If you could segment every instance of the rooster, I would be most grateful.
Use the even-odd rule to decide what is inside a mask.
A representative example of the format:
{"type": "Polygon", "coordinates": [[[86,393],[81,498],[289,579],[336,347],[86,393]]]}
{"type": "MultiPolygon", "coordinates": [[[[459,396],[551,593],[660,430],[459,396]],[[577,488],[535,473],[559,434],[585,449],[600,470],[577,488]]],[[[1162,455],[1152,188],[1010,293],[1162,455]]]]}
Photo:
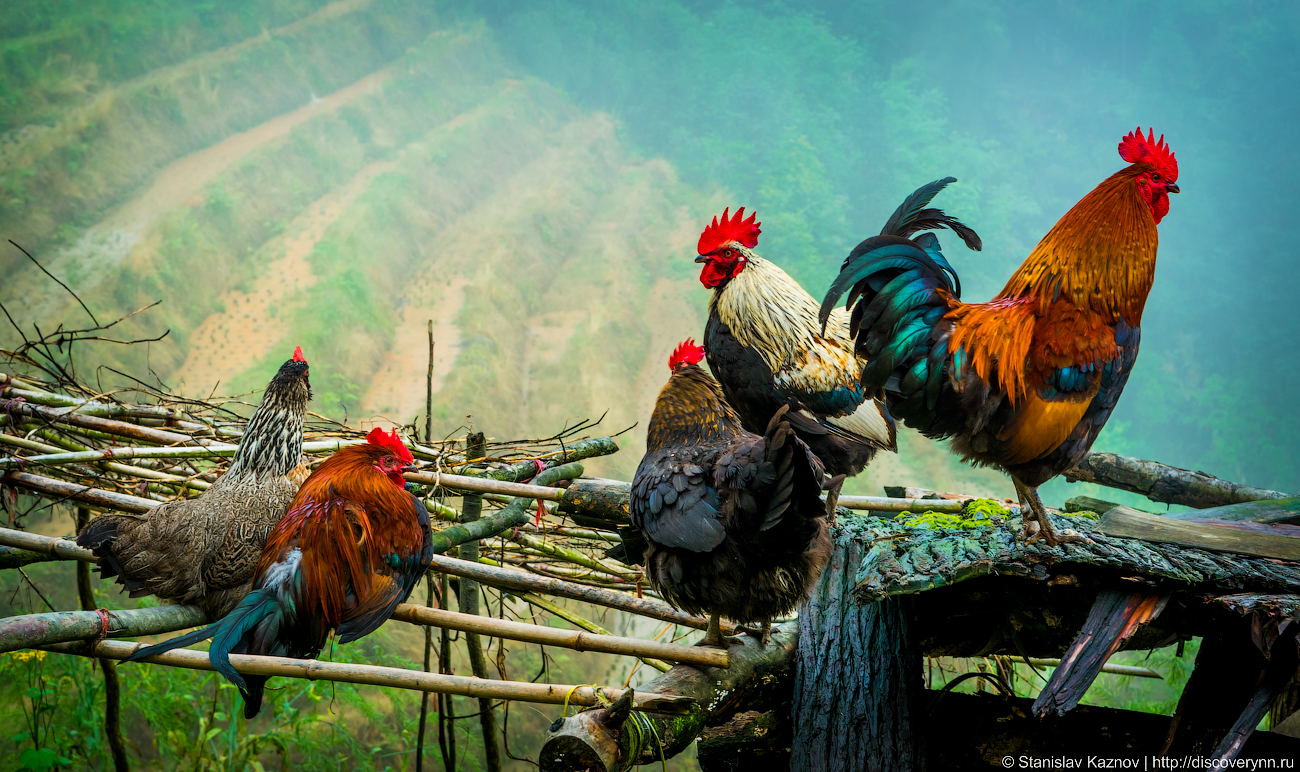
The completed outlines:
{"type": "MultiPolygon", "coordinates": [[[[856,355],[847,327],[847,314],[838,311],[829,325],[818,324],[818,303],[780,267],[754,253],[761,230],[753,212],[746,220],[743,206],[731,217],[729,209],[711,223],[699,237],[696,262],[704,264],[699,281],[712,290],[704,342],[710,368],[749,432],[762,432],[778,409],[788,406],[787,421],[821,460],[829,474],[858,475],[880,449],[896,450],[895,424],[882,402],[860,386],[859,375],[866,362],[856,355]]],[[[951,225],[979,249],[978,235],[953,220],[951,225]]]]}
{"type": "Polygon", "coordinates": [[[132,597],[152,594],[170,601],[199,605],[213,621],[225,615],[247,594],[259,554],[272,528],[279,522],[307,474],[302,455],[304,412],[311,395],[308,364],[298,346],[267,386],[263,399],[251,418],[228,470],[209,488],[195,499],[180,499],[162,504],[142,515],[109,515],[98,517],[85,526],[77,538],[78,545],[92,550],[99,560],[103,578],[116,577],[132,597]]]}
{"type": "Polygon", "coordinates": [[[830,493],[827,505],[819,499],[824,486],[823,466],[792,430],[783,405],[770,419],[762,437],[744,430],[740,416],[727,404],[719,384],[697,365],[706,352],[688,339],[669,358],[670,378],[659,394],[649,425],[646,454],[640,463],[631,486],[630,516],[649,542],[642,561],[650,583],[677,609],[711,615],[704,643],[715,646],[722,644],[719,615],[741,622],[762,622],[761,630],[738,628],[769,641],[772,618],[792,612],[806,597],[828,559],[830,546],[825,514],[832,511],[842,475],[825,484],[830,493]]]}
{"type": "Polygon", "coordinates": [[[257,564],[252,590],[230,614],[206,628],[134,652],[126,661],[134,661],[213,637],[209,655],[214,668],[238,687],[245,698],[245,718],[253,718],[260,710],[266,676],[241,675],[230,665],[230,653],[312,658],[319,654],[331,632],[337,629],[340,643],[349,643],[377,629],[408,596],[430,563],[433,552],[428,511],[405,489],[402,472],[413,467],[414,459],[395,431],[389,434],[375,428],[364,443],[343,448],[318,467],[304,483],[284,518],[271,534],[257,564]]]}
{"type": "Polygon", "coordinates": [[[819,319],[835,324],[832,308],[847,290],[856,353],[871,362],[862,372],[861,387],[870,394],[883,389],[892,413],[930,438],[953,438],[953,448],[969,462],[1003,468],[1011,477],[1022,506],[1022,539],[1055,544],[1083,539],[1072,531],[1056,534],[1036,488],[1074,465],[1085,455],[1113,410],[1137,357],[1142,312],[1153,281],[1158,243],[1157,226],[1169,210],[1169,194],[1179,193],[1177,160],[1163,140],[1136,130],[1121,140],[1118,153],[1129,166],[1106,179],[1065,214],[1031,252],[997,297],[986,303],[962,303],[954,271],[940,254],[934,234],[905,239],[909,224],[927,216],[929,201],[954,178],[941,179],[917,190],[900,206],[881,235],[869,238],[852,250],[824,299],[819,319]]]}

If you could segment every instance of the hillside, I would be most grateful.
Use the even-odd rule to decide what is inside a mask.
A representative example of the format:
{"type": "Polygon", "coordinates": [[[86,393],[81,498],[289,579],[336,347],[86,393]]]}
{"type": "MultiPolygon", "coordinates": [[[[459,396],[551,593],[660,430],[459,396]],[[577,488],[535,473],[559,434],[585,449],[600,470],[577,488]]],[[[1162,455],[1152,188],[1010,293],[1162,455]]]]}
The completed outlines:
{"type": "MultiPolygon", "coordinates": [[[[343,40],[403,10],[380,3],[339,2],[273,32],[113,86],[68,111],[63,120],[78,123],[89,110],[105,114],[96,155],[102,167],[133,157],[132,170],[97,200],[121,199],[85,228],[49,235],[29,203],[4,210],[22,223],[10,232],[102,316],[124,314],[161,298],[162,305],[130,323],[132,336],[170,335],[149,347],[96,351],[107,363],[150,372],[188,395],[252,392],[297,344],[313,362],[314,410],[354,422],[412,423],[424,413],[428,320],[435,324],[434,432],[455,435],[469,425],[500,437],[550,434],[574,419],[604,415],[609,432],[642,423],[620,440],[626,451],[596,471],[629,478],[643,446],[643,426],[664,377],[667,352],[682,338],[701,335],[708,295],[696,282],[691,250],[701,222],[730,202],[726,192],[683,185],[671,165],[626,149],[611,116],[579,109],[554,87],[507,68],[486,28],[469,22],[435,30],[390,60],[375,54],[332,91],[269,89],[258,71],[231,64],[280,52],[289,71],[312,72],[325,50],[298,39],[343,40]],[[162,91],[181,112],[174,126],[206,125],[230,103],[261,104],[258,124],[230,119],[211,144],[186,154],[194,132],[156,124],[139,95],[162,91]],[[146,124],[158,145],[140,157],[134,130],[146,124]]],[[[853,487],[877,494],[882,481],[1000,490],[997,479],[958,467],[938,448],[911,440],[906,459],[885,458],[853,487]]],[[[32,265],[18,263],[1,299],[15,316],[49,326],[78,319],[76,303],[32,265]]],[[[33,147],[6,156],[9,179],[20,164],[61,157],[53,136],[70,131],[62,123],[47,133],[44,157],[33,147]]],[[[109,178],[94,165],[62,172],[74,181],[109,178]]]]}

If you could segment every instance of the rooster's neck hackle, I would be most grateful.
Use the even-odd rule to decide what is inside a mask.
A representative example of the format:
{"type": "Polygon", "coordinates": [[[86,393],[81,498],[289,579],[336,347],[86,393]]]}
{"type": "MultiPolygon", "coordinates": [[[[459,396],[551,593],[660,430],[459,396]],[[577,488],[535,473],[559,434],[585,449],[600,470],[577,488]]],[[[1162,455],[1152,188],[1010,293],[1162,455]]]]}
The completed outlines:
{"type": "Polygon", "coordinates": [[[1112,175],[1083,198],[1048,232],[1008,282],[998,299],[1034,298],[1041,316],[1050,305],[1065,299],[1077,308],[1095,312],[1111,323],[1121,320],[1133,327],[1140,326],[1142,312],[1154,278],[1158,240],[1157,228],[1150,207],[1140,193],[1136,178],[1150,167],[1138,163],[1112,175]]]}
{"type": "Polygon", "coordinates": [[[740,417],[726,401],[718,383],[697,365],[686,365],[677,368],[660,392],[649,426],[647,444],[650,451],[670,446],[690,445],[714,439],[733,437],[743,431],[740,417]]]}
{"type": "MultiPolygon", "coordinates": [[[[813,346],[815,337],[820,337],[819,304],[779,266],[756,255],[749,258],[744,269],[726,284],[714,292],[709,307],[729,329],[738,342],[757,351],[774,373],[798,357],[800,352],[813,346]]],[[[834,322],[827,327],[827,336],[834,337],[844,330],[843,313],[838,311],[834,322]]]]}
{"type": "Polygon", "coordinates": [[[301,378],[282,378],[279,373],[268,386],[261,403],[251,418],[225,477],[234,477],[243,472],[263,475],[284,476],[302,463],[303,425],[306,406],[310,396],[310,389],[301,378]]]}

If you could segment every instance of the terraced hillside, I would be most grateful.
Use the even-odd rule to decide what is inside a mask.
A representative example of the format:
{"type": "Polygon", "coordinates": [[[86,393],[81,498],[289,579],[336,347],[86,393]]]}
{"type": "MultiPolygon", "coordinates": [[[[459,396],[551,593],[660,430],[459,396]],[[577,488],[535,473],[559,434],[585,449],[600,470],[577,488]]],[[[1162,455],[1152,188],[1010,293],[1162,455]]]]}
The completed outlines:
{"type": "MultiPolygon", "coordinates": [[[[48,130],[11,129],[0,176],[7,192],[0,227],[73,287],[99,315],[128,312],[162,298],[164,304],[132,323],[133,335],[171,334],[152,346],[99,352],[112,363],[154,373],[170,386],[192,395],[252,391],[300,343],[313,363],[316,411],[347,419],[402,424],[424,415],[428,321],[436,339],[434,432],[451,435],[470,425],[496,436],[547,435],[574,419],[607,414],[604,427],[614,431],[645,420],[664,376],[665,355],[678,340],[701,333],[707,298],[689,258],[701,221],[730,202],[723,191],[689,188],[664,161],[636,157],[623,146],[611,117],[579,110],[555,88],[507,68],[483,26],[446,24],[393,0],[342,0],[258,35],[103,88],[68,106],[48,130]]],[[[15,316],[51,326],[82,314],[73,300],[11,249],[2,300],[15,316]]],[[[965,487],[984,487],[983,478],[956,468],[936,449],[916,443],[907,461],[928,477],[962,475],[965,487]]],[[[640,427],[625,436],[626,451],[599,471],[630,477],[644,439],[640,427]]],[[[917,477],[892,457],[878,463],[879,479],[908,482],[917,477]]],[[[878,493],[877,474],[856,486],[878,493]]]]}

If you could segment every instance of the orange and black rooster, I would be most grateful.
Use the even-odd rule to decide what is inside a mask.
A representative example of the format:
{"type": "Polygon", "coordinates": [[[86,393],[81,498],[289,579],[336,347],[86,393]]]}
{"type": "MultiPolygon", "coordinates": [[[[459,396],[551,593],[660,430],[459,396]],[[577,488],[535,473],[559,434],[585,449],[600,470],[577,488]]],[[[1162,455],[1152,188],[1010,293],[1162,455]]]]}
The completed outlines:
{"type": "MultiPolygon", "coordinates": [[[[1025,514],[1021,537],[1053,544],[1082,538],[1070,531],[1059,537],[1048,518],[1036,487],[1075,465],[1087,452],[1115,406],[1137,357],[1142,313],[1154,276],[1158,242],[1157,225],[1169,210],[1169,193],[1179,193],[1177,162],[1162,138],[1138,130],[1123,137],[1118,152],[1129,165],[1100,184],[1066,213],[1032,251],[998,296],[986,303],[962,303],[955,273],[942,256],[932,233],[910,241],[895,229],[865,240],[851,252],[824,299],[819,319],[833,322],[832,309],[847,290],[856,352],[870,361],[862,373],[862,388],[869,393],[885,392],[892,414],[929,437],[953,439],[954,450],[973,463],[999,466],[1012,477],[1025,514]]],[[[889,222],[905,224],[926,216],[928,203],[953,177],[921,187],[901,205],[889,222]]]]}
{"type": "Polygon", "coordinates": [[[354,641],[377,629],[408,596],[433,557],[428,512],[404,487],[402,472],[412,467],[414,459],[395,431],[389,435],[376,428],[367,437],[368,443],[343,448],[319,466],[303,484],[283,520],[270,535],[257,566],[252,592],[228,615],[209,627],[138,651],[126,659],[133,661],[213,637],[209,654],[213,666],[240,689],[245,699],[245,714],[249,719],[259,713],[266,676],[242,676],[231,667],[229,653],[312,658],[320,652],[332,631],[337,630],[340,644],[354,641]]]}
{"type": "Polygon", "coordinates": [[[825,515],[833,506],[842,476],[825,485],[831,491],[829,505],[820,500],[824,479],[821,463],[793,433],[782,406],[770,419],[763,437],[746,431],[724,397],[718,383],[698,366],[705,350],[686,340],[668,360],[672,376],[660,393],[649,425],[647,451],[638,468],[631,489],[630,513],[633,524],[642,529],[649,544],[642,559],[649,582],[675,607],[691,613],[711,615],[705,644],[721,645],[719,615],[741,622],[762,622],[762,631],[747,631],[769,640],[772,619],[796,610],[820,574],[831,552],[825,515]]]}
{"type": "MultiPolygon", "coordinates": [[[[743,206],[732,216],[715,217],[698,239],[696,262],[705,264],[699,279],[705,287],[713,289],[704,341],[710,367],[748,431],[762,432],[779,408],[790,407],[786,419],[824,464],[829,475],[860,473],[879,449],[896,450],[895,423],[880,400],[860,385],[859,376],[866,361],[855,355],[845,313],[838,310],[828,324],[818,323],[818,303],[780,267],[754,253],[761,226],[752,212],[746,220],[743,206]]],[[[913,229],[950,226],[978,250],[978,236],[955,219],[941,217],[943,222],[913,229]]]]}
{"type": "Polygon", "coordinates": [[[77,537],[77,545],[91,549],[99,559],[103,578],[115,577],[133,597],[152,594],[164,599],[200,605],[212,621],[230,612],[249,592],[258,558],[269,534],[283,516],[308,473],[302,458],[304,412],[311,396],[308,364],[298,346],[267,386],[261,404],[253,414],[228,470],[199,497],[163,503],[143,515],[103,515],[91,521],[77,537]]]}

